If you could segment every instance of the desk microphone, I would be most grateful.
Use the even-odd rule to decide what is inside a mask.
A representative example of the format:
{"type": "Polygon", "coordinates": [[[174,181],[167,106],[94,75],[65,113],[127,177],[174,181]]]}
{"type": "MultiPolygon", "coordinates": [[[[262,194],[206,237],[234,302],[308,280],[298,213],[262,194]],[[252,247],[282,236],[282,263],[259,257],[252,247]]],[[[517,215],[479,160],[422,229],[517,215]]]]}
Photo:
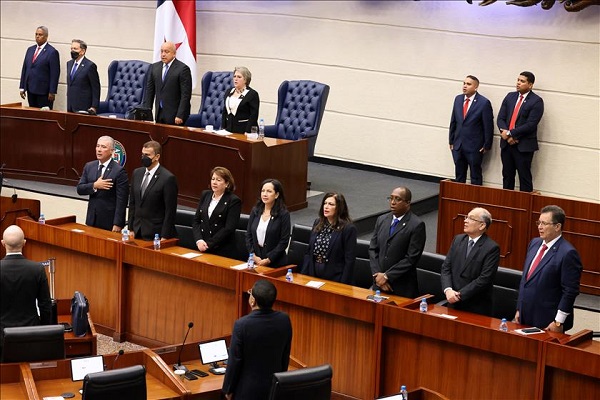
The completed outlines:
{"type": "Polygon", "coordinates": [[[188,325],[188,329],[185,336],[179,352],[177,363],[173,365],[173,369],[176,370],[182,370],[187,371],[187,368],[183,365],[181,363],[181,356],[184,345],[190,331],[194,324],[193,322],[189,322],[188,325]]]}
{"type": "Polygon", "coordinates": [[[114,370],[115,368],[116,363],[119,357],[124,354],[124,350],[122,349],[120,349],[117,355],[113,361],[111,370],[114,370]]]}

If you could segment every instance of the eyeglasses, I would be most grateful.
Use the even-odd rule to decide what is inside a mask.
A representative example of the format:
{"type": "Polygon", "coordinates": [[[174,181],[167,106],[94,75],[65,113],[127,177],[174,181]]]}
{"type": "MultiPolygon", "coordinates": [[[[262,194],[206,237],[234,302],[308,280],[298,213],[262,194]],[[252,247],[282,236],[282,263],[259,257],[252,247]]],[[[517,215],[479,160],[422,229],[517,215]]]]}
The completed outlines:
{"type": "Polygon", "coordinates": [[[247,290],[247,294],[252,295],[252,289],[248,289],[250,290],[247,290]]]}
{"type": "Polygon", "coordinates": [[[551,225],[556,225],[559,223],[549,222],[541,221],[537,220],[539,221],[535,221],[536,226],[540,227],[539,226],[541,225],[545,227],[551,225]]]}
{"type": "Polygon", "coordinates": [[[481,220],[476,219],[472,217],[469,215],[465,216],[464,219],[465,221],[469,220],[471,221],[483,223],[483,221],[481,220]]]}
{"type": "Polygon", "coordinates": [[[387,201],[394,203],[406,202],[409,203],[407,201],[397,196],[389,196],[385,199],[387,199],[387,201]]]}

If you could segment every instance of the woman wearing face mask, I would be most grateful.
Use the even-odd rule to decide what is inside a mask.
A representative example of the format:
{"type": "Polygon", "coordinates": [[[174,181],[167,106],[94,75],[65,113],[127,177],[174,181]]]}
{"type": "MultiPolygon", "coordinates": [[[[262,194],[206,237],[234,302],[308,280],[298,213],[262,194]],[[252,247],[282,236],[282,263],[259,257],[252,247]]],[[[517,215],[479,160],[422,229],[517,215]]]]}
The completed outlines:
{"type": "Polygon", "coordinates": [[[241,199],[234,194],[235,184],[231,172],[226,168],[217,166],[211,172],[210,189],[202,192],[193,223],[193,232],[197,247],[200,252],[211,253],[231,258],[235,258],[235,230],[240,218],[241,208],[241,199]]]}
{"type": "Polygon", "coordinates": [[[266,179],[261,186],[261,197],[249,215],[249,220],[246,233],[246,248],[249,253],[254,253],[254,264],[260,266],[277,267],[287,264],[287,257],[286,250],[289,243],[291,231],[290,215],[286,208],[282,184],[277,179],[266,179]]]}
{"type": "Polygon", "coordinates": [[[314,221],[309,243],[309,247],[305,256],[301,272],[303,274],[352,285],[355,259],[355,251],[357,235],[357,230],[350,218],[347,205],[344,196],[339,193],[331,192],[325,194],[319,211],[319,217],[314,221]]]}
{"type": "Polygon", "coordinates": [[[258,120],[260,100],[257,92],[249,87],[251,80],[251,72],[245,67],[235,67],[233,74],[233,82],[234,86],[226,91],[222,119],[222,124],[221,128],[233,133],[242,133],[251,132],[251,126],[258,126],[258,120]]]}

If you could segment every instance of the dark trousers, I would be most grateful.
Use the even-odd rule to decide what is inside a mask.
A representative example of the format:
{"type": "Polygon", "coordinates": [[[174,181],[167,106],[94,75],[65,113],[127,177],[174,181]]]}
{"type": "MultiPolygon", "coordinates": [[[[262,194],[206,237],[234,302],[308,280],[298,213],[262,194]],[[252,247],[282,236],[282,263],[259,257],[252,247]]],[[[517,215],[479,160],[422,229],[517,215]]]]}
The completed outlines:
{"type": "Polygon", "coordinates": [[[517,145],[509,145],[501,149],[503,184],[504,189],[514,190],[515,186],[515,176],[518,171],[520,191],[525,192],[533,192],[533,186],[531,168],[534,152],[522,152],[518,150],[517,145]]]}
{"type": "Polygon", "coordinates": [[[483,153],[478,151],[474,152],[468,152],[464,150],[464,146],[457,150],[451,150],[455,165],[455,170],[456,182],[466,183],[467,173],[467,169],[470,169],[471,177],[471,184],[478,185],[482,185],[483,178],[482,175],[482,169],[483,153]]]}
{"type": "Polygon", "coordinates": [[[53,102],[49,101],[48,96],[48,94],[41,94],[43,95],[33,94],[29,92],[28,91],[27,96],[30,108],[31,107],[41,108],[44,107],[49,107],[51,110],[53,107],[53,102]]]}

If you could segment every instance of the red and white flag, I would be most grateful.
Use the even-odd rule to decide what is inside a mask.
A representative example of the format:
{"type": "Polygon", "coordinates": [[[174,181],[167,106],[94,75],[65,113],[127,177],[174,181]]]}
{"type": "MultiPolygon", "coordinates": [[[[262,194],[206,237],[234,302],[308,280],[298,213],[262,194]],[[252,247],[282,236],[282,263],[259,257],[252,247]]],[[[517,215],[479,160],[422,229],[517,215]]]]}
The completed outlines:
{"type": "Polygon", "coordinates": [[[190,68],[192,77],[192,87],[196,87],[196,25],[195,0],[157,0],[157,6],[155,24],[154,57],[153,62],[160,61],[160,50],[161,46],[166,40],[174,43],[177,49],[176,58],[186,64],[190,68]]]}

